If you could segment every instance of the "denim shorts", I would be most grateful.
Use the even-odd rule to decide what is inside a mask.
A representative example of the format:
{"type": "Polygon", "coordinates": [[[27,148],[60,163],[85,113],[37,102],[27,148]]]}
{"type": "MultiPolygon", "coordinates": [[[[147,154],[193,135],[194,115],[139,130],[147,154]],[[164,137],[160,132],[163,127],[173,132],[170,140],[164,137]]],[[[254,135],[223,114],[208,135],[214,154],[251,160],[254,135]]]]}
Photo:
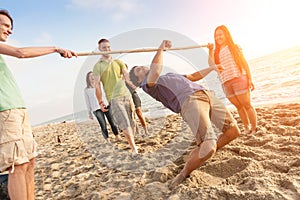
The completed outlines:
{"type": "Polygon", "coordinates": [[[242,75],[238,77],[237,77],[225,82],[223,85],[223,90],[227,98],[231,98],[231,97],[239,95],[244,94],[250,91],[248,79],[246,75],[242,75]]]}
{"type": "Polygon", "coordinates": [[[33,158],[37,156],[37,151],[36,149],[37,145],[34,139],[28,115],[26,109],[9,109],[11,110],[0,111],[0,151],[1,155],[0,160],[0,171],[2,172],[6,170],[11,167],[14,169],[14,165],[20,165],[29,162],[33,158]]]}

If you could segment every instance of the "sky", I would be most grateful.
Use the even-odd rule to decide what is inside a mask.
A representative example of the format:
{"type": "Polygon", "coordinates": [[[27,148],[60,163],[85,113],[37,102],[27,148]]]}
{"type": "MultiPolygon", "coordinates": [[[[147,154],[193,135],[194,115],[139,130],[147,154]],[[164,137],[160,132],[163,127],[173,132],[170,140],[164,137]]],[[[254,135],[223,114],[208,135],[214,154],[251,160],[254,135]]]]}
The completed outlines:
{"type": "MultiPolygon", "coordinates": [[[[214,42],[213,36],[215,28],[220,25],[226,25],[229,29],[235,42],[241,46],[247,59],[252,59],[295,46],[300,45],[300,31],[298,26],[300,17],[298,0],[163,0],[153,0],[149,1],[135,0],[53,0],[49,1],[31,0],[22,1],[10,0],[0,0],[0,8],[8,10],[14,19],[14,26],[13,33],[6,43],[17,47],[36,46],[57,46],[73,50],[77,52],[91,52],[97,48],[97,43],[100,38],[113,38],[131,31],[149,28],[153,28],[172,31],[183,35],[199,44],[205,44],[214,42]]],[[[74,91],[79,73],[88,57],[65,59],[55,54],[51,54],[43,57],[27,59],[20,59],[4,56],[5,60],[15,77],[26,103],[32,124],[37,124],[57,118],[74,112],[73,103],[74,91]]],[[[138,39],[151,37],[151,35],[143,34],[138,39]]],[[[118,45],[119,49],[115,49],[112,43],[112,50],[121,50],[123,45],[118,45]]],[[[152,47],[157,47],[161,41],[157,41],[152,47]]],[[[177,41],[173,41],[175,47],[177,41]]]]}

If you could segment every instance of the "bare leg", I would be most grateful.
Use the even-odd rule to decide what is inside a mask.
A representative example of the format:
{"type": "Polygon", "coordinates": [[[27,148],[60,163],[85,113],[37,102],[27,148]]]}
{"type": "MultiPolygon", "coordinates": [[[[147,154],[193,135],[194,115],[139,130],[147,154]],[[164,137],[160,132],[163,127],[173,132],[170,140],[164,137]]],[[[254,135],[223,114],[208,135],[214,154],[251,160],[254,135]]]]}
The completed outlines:
{"type": "Polygon", "coordinates": [[[140,133],[137,121],[135,124],[135,126],[133,129],[134,131],[134,128],[135,128],[134,136],[137,135],[141,134],[140,133]]]}
{"type": "Polygon", "coordinates": [[[121,139],[119,135],[120,134],[116,135],[115,134],[115,139],[118,141],[122,140],[121,139]]]}
{"type": "Polygon", "coordinates": [[[145,132],[145,134],[148,134],[148,131],[146,122],[144,116],[143,116],[141,108],[137,108],[136,111],[137,117],[138,115],[139,121],[140,121],[143,128],[145,132]]]}
{"type": "Polygon", "coordinates": [[[182,171],[176,177],[172,182],[170,186],[170,189],[172,189],[185,180],[188,175],[194,170],[201,166],[204,162],[214,155],[215,152],[239,136],[240,132],[237,126],[234,126],[226,131],[225,133],[221,135],[217,142],[217,143],[213,140],[209,140],[205,141],[197,148],[193,150],[190,154],[189,158],[184,167],[182,171]]]}
{"type": "Polygon", "coordinates": [[[146,135],[149,135],[149,132],[147,126],[144,126],[143,128],[146,135]]]}
{"type": "Polygon", "coordinates": [[[256,132],[257,120],[257,116],[255,108],[251,105],[250,99],[250,92],[248,92],[248,93],[236,96],[239,101],[244,108],[245,111],[247,115],[248,121],[250,121],[251,125],[252,132],[250,133],[254,133],[256,132]]]}
{"type": "Polygon", "coordinates": [[[34,158],[30,160],[27,171],[26,176],[27,192],[28,200],[34,200],[35,198],[35,193],[34,186],[35,188],[34,181],[34,158]]]}
{"type": "Polygon", "coordinates": [[[236,124],[235,126],[229,129],[224,133],[220,136],[217,142],[217,150],[218,150],[236,138],[240,135],[240,131],[238,127],[237,126],[236,124]]]}
{"type": "Polygon", "coordinates": [[[243,122],[246,134],[247,132],[248,134],[250,130],[249,128],[249,124],[250,124],[247,113],[244,107],[237,96],[235,96],[230,98],[229,97],[229,101],[237,108],[237,110],[242,122],[243,122]]]}
{"type": "Polygon", "coordinates": [[[207,160],[213,156],[216,151],[216,146],[217,148],[216,142],[213,140],[208,140],[201,143],[200,146],[195,149],[190,153],[189,158],[186,163],[183,169],[182,170],[171,183],[170,188],[171,189],[175,188],[178,185],[185,180],[188,175],[193,171],[199,167],[207,160]]]}
{"type": "Polygon", "coordinates": [[[137,146],[135,144],[133,133],[132,127],[128,127],[123,130],[125,137],[126,138],[133,153],[138,153],[137,146]]]}
{"type": "Polygon", "coordinates": [[[30,200],[34,200],[34,159],[32,159],[29,163],[25,163],[21,165],[14,166],[14,171],[13,173],[9,173],[8,180],[8,189],[9,195],[12,200],[22,200],[26,199],[30,200]]]}
{"type": "Polygon", "coordinates": [[[11,172],[11,168],[9,171],[8,182],[8,192],[11,200],[24,200],[24,196],[26,200],[27,196],[27,192],[25,175],[28,163],[25,163],[25,164],[14,166],[14,171],[13,173],[9,173],[11,172]]]}
{"type": "Polygon", "coordinates": [[[251,106],[250,108],[246,110],[251,124],[251,132],[252,134],[256,133],[257,121],[257,114],[255,108],[251,106]]]}

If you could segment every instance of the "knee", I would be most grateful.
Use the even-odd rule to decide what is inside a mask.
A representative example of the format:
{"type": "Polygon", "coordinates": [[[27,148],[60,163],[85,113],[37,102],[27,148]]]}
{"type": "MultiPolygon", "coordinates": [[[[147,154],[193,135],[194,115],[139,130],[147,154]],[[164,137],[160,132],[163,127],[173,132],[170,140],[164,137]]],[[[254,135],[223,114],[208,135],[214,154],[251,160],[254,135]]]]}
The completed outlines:
{"type": "Polygon", "coordinates": [[[234,101],[230,99],[228,100],[234,105],[237,110],[239,110],[243,109],[243,105],[237,100],[234,101]]]}
{"type": "Polygon", "coordinates": [[[230,128],[226,131],[224,132],[224,136],[228,138],[229,140],[230,141],[231,141],[237,138],[237,136],[238,138],[240,134],[240,130],[237,125],[236,123],[235,125],[230,128]]]}
{"type": "Polygon", "coordinates": [[[130,127],[125,128],[124,130],[122,130],[124,134],[124,135],[129,136],[133,135],[133,129],[130,127]]]}
{"type": "Polygon", "coordinates": [[[137,107],[135,111],[138,116],[140,116],[142,113],[142,111],[140,107],[138,109],[137,107]]]}
{"type": "Polygon", "coordinates": [[[244,108],[247,110],[252,109],[252,106],[250,102],[248,102],[244,104],[244,108]]]}
{"type": "Polygon", "coordinates": [[[199,151],[199,159],[203,159],[205,160],[213,156],[216,152],[217,148],[216,144],[213,145],[205,146],[200,147],[202,146],[198,147],[200,148],[199,151]]]}
{"type": "Polygon", "coordinates": [[[200,160],[203,159],[205,160],[210,158],[211,157],[216,153],[216,149],[209,149],[211,150],[201,151],[200,150],[199,157],[200,160]]]}
{"type": "Polygon", "coordinates": [[[236,107],[238,111],[244,110],[245,107],[244,106],[239,104],[240,105],[235,105],[235,107],[236,107]]]}
{"type": "Polygon", "coordinates": [[[217,150],[215,145],[214,148],[211,149],[208,154],[209,157],[212,157],[216,152],[217,150]]]}

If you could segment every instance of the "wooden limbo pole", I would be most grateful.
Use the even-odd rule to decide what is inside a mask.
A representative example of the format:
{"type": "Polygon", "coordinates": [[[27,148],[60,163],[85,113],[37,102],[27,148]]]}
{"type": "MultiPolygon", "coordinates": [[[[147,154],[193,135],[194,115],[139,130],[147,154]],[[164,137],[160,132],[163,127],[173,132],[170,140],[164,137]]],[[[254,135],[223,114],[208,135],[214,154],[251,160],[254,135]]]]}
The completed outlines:
{"type": "MultiPolygon", "coordinates": [[[[110,54],[114,54],[131,53],[149,52],[154,52],[158,50],[158,48],[146,48],[142,49],[126,50],[106,51],[108,52],[81,52],[76,54],[79,56],[86,56],[97,55],[110,54]]],[[[170,48],[165,51],[183,50],[198,48],[208,47],[206,46],[208,45],[196,45],[194,46],[178,47],[174,48],[170,48]]]]}

